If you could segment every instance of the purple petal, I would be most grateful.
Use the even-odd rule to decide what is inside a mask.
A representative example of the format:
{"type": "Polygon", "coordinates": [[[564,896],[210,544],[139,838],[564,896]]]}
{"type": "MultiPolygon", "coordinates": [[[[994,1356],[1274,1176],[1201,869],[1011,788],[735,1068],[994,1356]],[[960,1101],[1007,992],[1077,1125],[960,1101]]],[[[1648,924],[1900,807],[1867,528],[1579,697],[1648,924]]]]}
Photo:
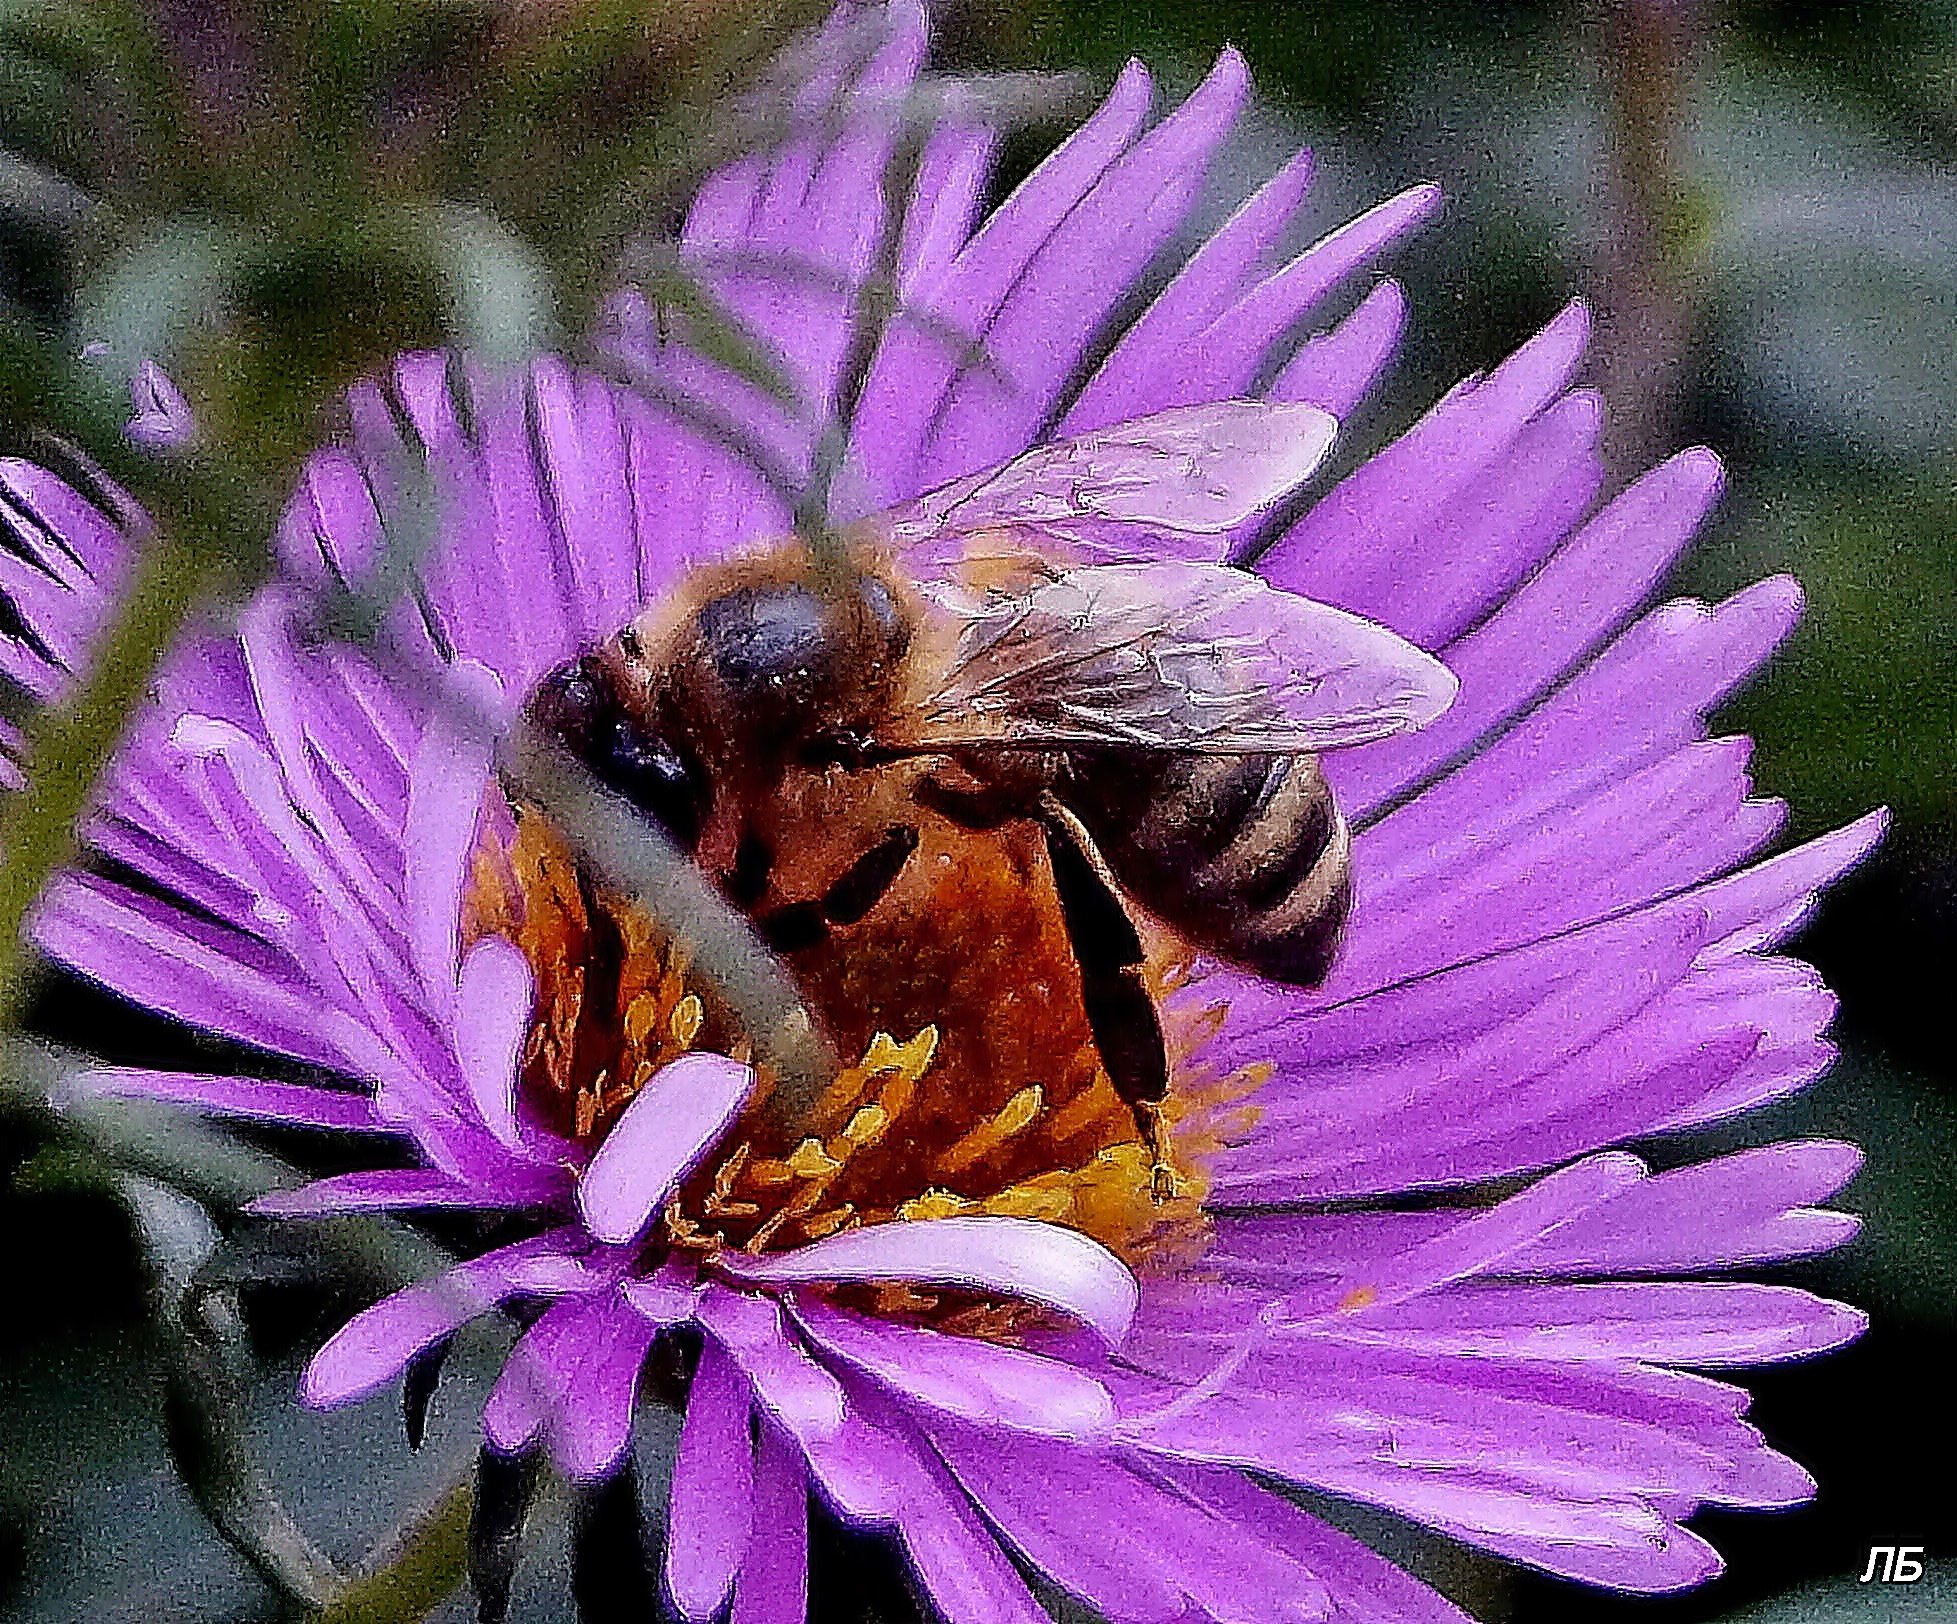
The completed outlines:
{"type": "MultiPolygon", "coordinates": [[[[1703,919],[1689,905],[1677,904],[1572,936],[1407,983],[1272,1029],[1225,1035],[1233,1056],[1278,1059],[1282,1070],[1264,1092],[1268,1103],[1253,1135],[1219,1162],[1217,1198],[1232,1203],[1294,1199],[1327,1177],[1334,1164],[1361,1170],[1445,1142],[1478,1138],[1496,1109],[1513,1121],[1534,1113],[1552,1117],[1566,1105],[1563,1068],[1639,1019],[1668,1018],[1659,998],[1686,977],[1706,937],[1703,919]],[[1482,1102],[1476,1113],[1458,1108],[1463,1097],[1482,1102]]],[[[1609,1060],[1601,1054],[1590,1064],[1600,1070],[1609,1060]]]]}
{"type": "Polygon", "coordinates": [[[546,1436],[556,1465],[569,1477],[583,1481],[604,1476],[615,1469],[630,1445],[632,1416],[640,1372],[657,1329],[625,1304],[615,1290],[607,1289],[560,1302],[547,1310],[514,1346],[484,1409],[485,1434],[498,1450],[515,1454],[546,1436]]]}
{"type": "Polygon", "coordinates": [[[1383,282],[1331,331],[1308,340],[1282,369],[1271,386],[1271,398],[1313,403],[1343,421],[1350,419],[1377,384],[1396,353],[1406,330],[1408,311],[1404,288],[1390,279],[1383,282]]]}
{"type": "Polygon", "coordinates": [[[94,876],[62,875],[39,901],[31,926],[36,944],[50,955],[140,1005],[268,1051],[343,1071],[355,1068],[342,1045],[336,1011],[321,1011],[316,995],[290,963],[255,940],[185,923],[166,905],[94,876]]]}
{"type": "Polygon", "coordinates": [[[44,573],[76,589],[78,599],[84,599],[93,583],[97,614],[106,610],[115,586],[128,569],[131,551],[128,537],[114,519],[55,474],[23,459],[0,457],[0,523],[21,542],[27,557],[37,562],[44,573]]]}
{"type": "Polygon", "coordinates": [[[1811,1355],[1855,1339],[1867,1325],[1867,1315],[1794,1288],[1736,1283],[1627,1283],[1460,1286],[1379,1312],[1363,1311],[1340,1330],[1364,1341],[1375,1336],[1400,1346],[1474,1357],[1500,1356],[1549,1360],[1627,1360],[1705,1368],[1755,1365],[1811,1355]]]}
{"type": "MultiPolygon", "coordinates": [[[[1851,1177],[1862,1159],[1855,1147],[1827,1140],[1761,1146],[1644,1179],[1515,1250],[1493,1266],[1492,1273],[1507,1278],[1677,1273],[1772,1261],[1830,1249],[1852,1238],[1860,1224],[1852,1215],[1804,1205],[1830,1196],[1851,1177]]],[[[1234,1282],[1281,1292],[1310,1279],[1360,1277],[1476,1217],[1460,1208],[1425,1212],[1237,1215],[1220,1217],[1204,1264],[1234,1282]]]]}
{"type": "Polygon", "coordinates": [[[501,1453],[513,1455],[527,1450],[546,1434],[566,1406],[573,1373],[608,1317],[601,1292],[569,1296],[550,1305],[518,1338],[507,1357],[484,1408],[483,1423],[487,1441],[501,1453]]]}
{"type": "MultiPolygon", "coordinates": [[[[1203,398],[1190,392],[1181,400],[1170,400],[1159,374],[1172,370],[1190,343],[1250,282],[1268,269],[1277,243],[1305,197],[1315,168],[1310,152],[1300,152],[1238,209],[1231,219],[1201,246],[1172,281],[1128,329],[1078,397],[1060,428],[1068,434],[1142,415],[1165,406],[1203,398]]],[[[1225,389],[1218,394],[1239,394],[1241,389],[1225,389]]]]}
{"type": "Polygon", "coordinates": [[[873,1469],[886,1486],[886,1520],[891,1521],[918,1580],[946,1624],[1050,1624],[1049,1619],[958,1483],[900,1411],[873,1391],[856,1384],[849,1395],[863,1433],[857,1446],[873,1461],[873,1469]]]}
{"type": "Polygon", "coordinates": [[[877,1224],[842,1232],[789,1252],[755,1257],[723,1253],[716,1266],[733,1279],[778,1284],[825,1284],[858,1281],[906,1281],[1011,1295],[1048,1306],[1095,1330],[1110,1345],[1118,1345],[1126,1333],[1137,1303],[1134,1279],[1120,1259],[1096,1241],[1073,1230],[1032,1220],[980,1215],[877,1224]]]}
{"type": "Polygon", "coordinates": [[[1326,1616],[1329,1601],[1323,1586],[1308,1569],[1270,1548],[1256,1525],[1215,1516],[1175,1485],[1160,1482],[1146,1457],[1083,1451],[1048,1439],[1006,1437],[936,1420],[929,1424],[930,1437],[954,1473],[1006,1539],[1032,1564],[1108,1619],[1124,1624],[1170,1624],[1195,1608],[1207,1619],[1317,1619],[1326,1616]]]}
{"type": "Polygon", "coordinates": [[[1881,839],[1888,825],[1888,813],[1877,810],[1842,828],[1701,889],[1696,898],[1708,909],[1715,938],[1732,950],[1772,946],[1792,932],[1810,909],[1819,894],[1860,863],[1881,839]]]}
{"type": "Polygon", "coordinates": [[[190,1106],[214,1114],[291,1126],[340,1131],[388,1133],[399,1129],[376,1115],[371,1097],[362,1092],[292,1084],[256,1078],[106,1066],[84,1073],[63,1089],[62,1100],[106,1096],[134,1096],[190,1106]]]}
{"type": "Polygon", "coordinates": [[[1286,1299],[1280,1311],[1281,1321],[1293,1323],[1330,1314],[1372,1315],[1454,1281],[1495,1270],[1505,1259],[1637,1183],[1644,1175],[1643,1163],[1625,1152],[1592,1157],[1552,1174],[1479,1215],[1363,1273],[1286,1299]]]}
{"type": "Polygon", "coordinates": [[[1334,1618],[1364,1620],[1368,1624],[1473,1624],[1468,1615],[1392,1562],[1285,1500],[1234,1472],[1199,1471],[1178,1469],[1175,1480],[1213,1515],[1234,1522],[1323,1582],[1334,1602],[1334,1618]]]}
{"type": "MultiPolygon", "coordinates": [[[[1790,632],[1798,616],[1799,592],[1784,578],[1765,581],[1713,608],[1685,601],[1664,605],[1631,628],[1584,672],[1500,740],[1360,836],[1368,865],[1395,886],[1412,885],[1418,875],[1444,872],[1449,862],[1528,826],[1527,822],[1703,736],[1703,716],[1741,683],[1790,632]]],[[[1567,923],[1581,922],[1581,902],[1561,913],[1567,923]]],[[[1506,933],[1495,929],[1477,940],[1500,942],[1506,933]]]]}
{"type": "MultiPolygon", "coordinates": [[[[1121,153],[1128,148],[1147,113],[1150,80],[1139,63],[1128,64],[1101,108],[1078,128],[987,219],[950,265],[934,276],[920,277],[910,291],[913,300],[976,338],[988,335],[1009,299],[1042,255],[1062,253],[1071,240],[1067,228],[1121,153]]],[[[927,456],[926,439],[960,377],[941,340],[900,325],[887,336],[866,381],[852,435],[854,451],[871,486],[886,500],[896,500],[1003,459],[1031,439],[1030,432],[1008,433],[997,454],[978,444],[963,449],[961,461],[927,456]]],[[[1082,310],[1081,331],[1092,331],[1097,312],[1082,310]]]]}
{"type": "Polygon", "coordinates": [[[730,1624],[806,1624],[808,1595],[808,1481],[801,1457],[782,1429],[765,1423],[757,1429],[754,1472],[752,1530],[735,1587],[730,1624]]]}
{"type": "MultiPolygon", "coordinates": [[[[1574,1505],[1555,1515],[1581,1515],[1582,1504],[1640,1495],[1686,1509],[1697,1502],[1763,1506],[1791,1504],[1813,1492],[1810,1480],[1737,1418],[1747,1399],[1742,1390],[1674,1371],[1616,1361],[1554,1363],[1503,1358],[1463,1358],[1319,1328],[1257,1339],[1233,1362],[1228,1382],[1203,1404],[1149,1403],[1146,1394],[1123,1399],[1122,1435],[1151,1450],[1265,1470],[1303,1484],[1335,1487],[1327,1472],[1363,1471],[1373,1483],[1444,1483],[1457,1476],[1476,1492],[1527,1497],[1532,1488],[1574,1505]]],[[[1158,1315],[1139,1359],[1149,1370],[1178,1382],[1208,1378],[1229,1334],[1208,1320],[1188,1320],[1178,1336],[1165,1312],[1158,1315]]]]}
{"type": "Polygon", "coordinates": [[[1588,656],[1652,589],[1702,521],[1724,480],[1719,463],[1709,452],[1689,450],[1648,473],[1582,527],[1488,619],[1441,653],[1462,684],[1462,698],[1447,717],[1398,749],[1341,757],[1339,783],[1355,821],[1473,747],[1588,656]]]}
{"type": "Polygon", "coordinates": [[[803,1444],[835,1437],[844,1423],[845,1409],[840,1384],[788,1335],[782,1307],[773,1300],[710,1286],[701,1296],[697,1312],[699,1323],[733,1356],[753,1386],[760,1403],[803,1444]]]}
{"type": "Polygon", "coordinates": [[[431,1280],[405,1288],[355,1316],[317,1351],[300,1382],[302,1399],[311,1406],[330,1409],[366,1396],[393,1381],[414,1358],[469,1321],[521,1293],[538,1288],[553,1278],[546,1266],[567,1256],[577,1239],[576,1231],[565,1229],[520,1241],[460,1265],[431,1280]]]}
{"type": "Polygon", "coordinates": [[[1324,498],[1259,560],[1260,571],[1287,589],[1344,603],[1346,582],[1388,566],[1418,528],[1497,456],[1531,418],[1567,389],[1588,339],[1589,317],[1582,304],[1572,304],[1490,375],[1457,388],[1410,431],[1362,466],[1324,498]]]}
{"type": "Polygon", "coordinates": [[[575,1480],[592,1480],[607,1475],[617,1468],[630,1447],[633,1416],[641,1373],[657,1329],[614,1296],[606,1300],[607,1311],[602,1326],[581,1361],[553,1435],[553,1453],[560,1470],[575,1480]]]}
{"type": "Polygon", "coordinates": [[[1210,324],[1178,357],[1184,373],[1169,398],[1179,400],[1242,393],[1280,341],[1327,296],[1425,222],[1439,209],[1440,188],[1420,185],[1347,222],[1254,288],[1210,324]]]}
{"type": "Polygon", "coordinates": [[[252,1200],[245,1210],[261,1216],[323,1217],[352,1212],[439,1209],[514,1210],[549,1204],[562,1191],[563,1179],[560,1171],[540,1168],[512,1169],[509,1176],[494,1184],[464,1183],[438,1171],[417,1168],[364,1170],[322,1178],[289,1190],[274,1191],[252,1200]]]}
{"type": "Polygon", "coordinates": [[[663,1328],[682,1326],[692,1321],[704,1287],[693,1267],[669,1256],[652,1275],[624,1281],[622,1289],[628,1303],[656,1326],[663,1328]]]}
{"type": "Polygon", "coordinates": [[[908,1459],[901,1447],[877,1430],[847,1401],[842,1384],[787,1332],[782,1307],[772,1299],[749,1296],[713,1285],[702,1296],[697,1319],[705,1330],[725,1347],[751,1383],[760,1412],[793,1437],[826,1501],[844,1518],[857,1525],[887,1524],[901,1500],[902,1475],[908,1459]],[[898,1464],[893,1477],[893,1452],[898,1464]]]}
{"type": "Polygon", "coordinates": [[[1405,546],[1388,563],[1341,585],[1340,602],[1431,648],[1451,642],[1516,588],[1556,539],[1563,537],[1589,513],[1605,479],[1600,448],[1605,414],[1600,396],[1580,389],[1553,403],[1521,429],[1512,442],[1449,500],[1414,523],[1405,546]]]}
{"type": "Polygon", "coordinates": [[[667,1593],[681,1617],[702,1622],[712,1619],[729,1597],[747,1552],[755,1508],[753,1494],[754,1454],[750,1436],[750,1387],[744,1375],[716,1341],[704,1341],[690,1388],[672,1474],[664,1568],[667,1593]]]}
{"type": "Polygon", "coordinates": [[[1771,1261],[1830,1249],[1854,1237],[1860,1222],[1851,1215],[1808,1206],[1833,1194],[1853,1176],[1862,1159],[1858,1148],[1838,1142],[1810,1141],[1761,1146],[1654,1176],[1527,1246],[1507,1260],[1502,1272],[1521,1274],[1667,1273],[1771,1261]]]}
{"type": "Polygon", "coordinates": [[[457,1060],[481,1120],[504,1148],[520,1154],[524,1148],[516,1113],[517,1068],[521,1049],[527,1035],[534,990],[530,968],[521,950],[503,938],[488,937],[474,945],[463,964],[455,1006],[457,1060]]]}
{"type": "MultiPolygon", "coordinates": [[[[407,815],[407,919],[415,967],[425,987],[444,991],[454,985],[464,877],[491,768],[491,742],[439,718],[430,724],[413,763],[407,815]]],[[[484,679],[467,685],[481,694],[493,687],[484,679]]]]}
{"type": "Polygon", "coordinates": [[[957,1478],[1014,1550],[1037,1570],[1116,1624],[1174,1624],[1186,1615],[1189,1599],[1168,1555],[1174,1530],[1189,1520],[1186,1509],[1106,1459],[1046,1440],[992,1437],[975,1428],[939,1423],[929,1425],[932,1441],[957,1478]],[[1119,1541],[1109,1538],[1110,1529],[1120,1530],[1119,1541]]]}
{"type": "Polygon", "coordinates": [[[619,1245],[637,1239],[678,1184],[695,1168],[740,1113],[753,1089],[753,1069],[720,1055],[690,1053],[668,1064],[647,1081],[602,1141],[578,1184],[577,1201],[586,1225],[596,1238],[619,1245]]]}
{"type": "MultiPolygon", "coordinates": [[[[1210,156],[1232,126],[1247,89],[1248,75],[1240,55],[1226,49],[1203,84],[1177,109],[1112,164],[1023,267],[1003,266],[1010,278],[998,300],[975,300],[957,283],[926,294],[933,306],[963,324],[1007,362],[1010,386],[972,369],[947,380],[940,398],[928,382],[909,402],[912,414],[923,414],[922,475],[933,481],[1002,460],[1034,436],[1100,324],[1180,222],[1199,189],[1210,156]]],[[[986,257],[991,246],[984,229],[963,254],[953,276],[986,257]]],[[[992,278],[975,276],[979,288],[992,278]]]]}
{"type": "Polygon", "coordinates": [[[794,1304],[794,1315],[815,1346],[907,1397],[962,1418],[1079,1439],[1104,1434],[1112,1423],[1114,1406],[1105,1388],[1089,1374],[1063,1362],[1011,1347],[870,1318],[829,1307],[817,1299],[804,1298],[794,1304]]]}

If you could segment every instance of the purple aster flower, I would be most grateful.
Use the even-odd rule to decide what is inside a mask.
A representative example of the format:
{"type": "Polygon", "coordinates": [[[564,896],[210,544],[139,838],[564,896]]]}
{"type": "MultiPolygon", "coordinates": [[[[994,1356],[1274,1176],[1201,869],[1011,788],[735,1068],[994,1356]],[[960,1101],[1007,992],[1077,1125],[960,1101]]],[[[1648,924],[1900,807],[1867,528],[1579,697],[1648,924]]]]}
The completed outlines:
{"type": "MultiPolygon", "coordinates": [[[[791,1137],[772,1126],[742,1037],[652,919],[580,872],[561,834],[498,785],[491,744],[358,650],[299,635],[308,583],[359,579],[376,554],[404,419],[445,492],[445,532],[392,636],[440,661],[483,708],[509,718],[545,676],[716,564],[790,533],[779,492],[668,407],[562,362],[458,387],[441,358],[412,357],[354,398],[354,436],[312,460],[279,538],[287,579],[168,665],[85,830],[110,867],[57,880],[33,927],[47,953],[135,1003],[344,1083],[105,1068],[86,1083],[243,1120],[371,1136],[384,1157],[260,1204],[285,1216],[446,1208],[522,1215],[528,1233],[363,1311],[320,1348],[303,1378],[309,1404],[345,1404],[390,1386],[476,1316],[521,1305],[527,1322],[482,1417],[489,1447],[601,1479],[626,1460],[635,1402],[682,1409],[663,1581],[684,1618],[801,1618],[811,1512],[889,1533],[946,1620],[1042,1620],[1025,1567],[1124,1624],[1276,1617],[1444,1621],[1458,1609],[1270,1484],[1367,1503],[1549,1574],[1626,1591],[1672,1591],[1710,1578],[1720,1559],[1685,1523],[1700,1506],[1784,1508],[1814,1484],[1745,1422],[1746,1393],[1703,1372],[1813,1355],[1859,1332],[1855,1310],[1726,1272],[1841,1244],[1855,1221],[1818,1207],[1857,1167],[1850,1145],[1782,1142],[1654,1173],[1620,1145],[1730,1117],[1811,1082],[1830,1062],[1828,989],[1777,947],[1880,833],[1878,817],[1761,861],[1783,809],[1750,796],[1745,740],[1707,739],[1705,718],[1790,632],[1799,592],[1774,578],[1719,604],[1644,605],[1718,493],[1718,461],[1689,450],[1600,502],[1599,400],[1574,387],[1588,321],[1574,306],[1271,534],[1268,508],[1315,459],[1257,472],[1222,452],[1204,478],[1054,527],[1060,544],[1148,559],[1198,529],[1272,587],[1348,611],[1440,656],[1460,695],[1432,724],[1325,758],[1351,831],[1355,901],[1335,967],[1311,993],[1198,959],[1151,932],[1150,986],[1171,1051],[1166,1188],[1098,1059],[1053,917],[1010,864],[941,842],[903,917],[864,916],[847,965],[803,989],[834,1020],[846,1067],[791,1137]],[[1203,486],[1203,517],[1140,528],[1203,486]]],[[[1109,346],[1102,329],[1181,222],[1247,90],[1230,54],[1191,97],[1153,126],[1141,67],[1001,205],[984,210],[992,134],[954,119],[931,131],[895,258],[907,304],[870,364],[852,422],[848,518],[904,503],[1049,441],[1247,395],[1349,419],[1373,390],[1402,332],[1404,296],[1372,268],[1437,206],[1415,188],[1278,263],[1311,176],[1301,155],[1246,202],[1109,346]],[[996,366],[974,366],[944,341],[945,325],[983,340],[996,366]]],[[[800,418],[694,356],[621,302],[611,344],[803,468],[849,349],[849,285],[877,263],[890,107],[920,68],[922,16],[895,3],[876,53],[817,73],[811,106],[850,88],[851,117],[714,175],[690,211],[683,244],[730,308],[779,354],[811,408],[800,418]]],[[[7,676],[45,697],[84,656],[126,555],[116,526],[48,472],[5,462],[0,502],[27,560],[0,552],[0,579],[34,634],[0,648],[7,676]]]]}

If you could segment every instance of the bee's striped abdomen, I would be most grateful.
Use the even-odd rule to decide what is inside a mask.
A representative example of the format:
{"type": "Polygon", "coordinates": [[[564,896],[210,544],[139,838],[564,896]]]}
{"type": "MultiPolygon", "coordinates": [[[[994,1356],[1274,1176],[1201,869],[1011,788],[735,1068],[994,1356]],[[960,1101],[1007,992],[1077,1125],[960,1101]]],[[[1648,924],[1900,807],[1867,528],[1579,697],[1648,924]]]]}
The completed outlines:
{"type": "Polygon", "coordinates": [[[1202,950],[1290,984],[1315,985],[1324,979],[1335,956],[1351,900],[1349,832],[1315,755],[1203,755],[1144,750],[1076,752],[1071,759],[1065,798],[1092,833],[1112,872],[1135,899],[1202,950]]]}

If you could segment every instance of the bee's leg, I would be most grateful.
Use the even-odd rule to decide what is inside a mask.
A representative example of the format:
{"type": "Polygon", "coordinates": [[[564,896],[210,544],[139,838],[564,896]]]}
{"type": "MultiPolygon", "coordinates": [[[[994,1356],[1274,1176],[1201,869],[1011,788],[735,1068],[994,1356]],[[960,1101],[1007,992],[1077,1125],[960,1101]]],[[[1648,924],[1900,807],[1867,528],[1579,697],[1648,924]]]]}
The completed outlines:
{"type": "Polygon", "coordinates": [[[820,904],[828,924],[849,925],[861,920],[890,889],[918,847],[920,836],[916,826],[900,825],[892,827],[829,887],[820,904]]]}
{"type": "Polygon", "coordinates": [[[743,833],[736,848],[732,867],[720,875],[722,885],[731,900],[739,907],[752,907],[765,894],[775,861],[775,852],[750,829],[743,833]]]}
{"type": "Polygon", "coordinates": [[[1160,1107],[1168,1091],[1168,1060],[1159,1018],[1144,979],[1145,958],[1139,936],[1101,856],[1080,821],[1051,797],[1044,797],[1039,813],[1063,918],[1082,978],[1083,1003],[1095,1042],[1116,1091],[1129,1104],[1154,1162],[1153,1184],[1158,1201],[1173,1193],[1173,1178],[1164,1146],[1160,1107]]]}
{"type": "Polygon", "coordinates": [[[919,832],[913,825],[898,825],[891,828],[829,887],[820,900],[789,903],[760,916],[756,923],[766,941],[777,953],[791,953],[815,946],[827,938],[832,927],[855,924],[869,912],[895,882],[919,844],[919,832]]]}

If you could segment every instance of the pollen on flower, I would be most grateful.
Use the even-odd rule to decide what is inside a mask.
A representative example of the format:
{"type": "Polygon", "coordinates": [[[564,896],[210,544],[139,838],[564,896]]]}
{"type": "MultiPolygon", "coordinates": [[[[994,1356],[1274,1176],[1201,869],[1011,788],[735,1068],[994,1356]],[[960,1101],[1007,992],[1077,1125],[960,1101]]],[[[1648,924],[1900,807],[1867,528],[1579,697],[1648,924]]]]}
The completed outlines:
{"type": "MultiPolygon", "coordinates": [[[[1208,1230],[1201,1211],[1209,1156],[1248,1125],[1258,1068],[1217,1073],[1202,1058],[1225,1013],[1170,996],[1186,980],[1187,961],[1167,949],[1149,967],[1171,1051],[1173,1085],[1160,1114],[1170,1164],[1167,1180],[1102,1066],[1078,998],[1078,976],[1055,907],[1038,907],[1021,854],[969,840],[934,850],[926,840],[925,890],[884,920],[872,915],[848,954],[804,970],[804,995],[859,1058],[844,1067],[788,1140],[769,1121],[762,1098],[728,1136],[726,1152],[694,1173],[662,1217],[663,1245],[705,1252],[796,1246],[859,1225],[976,1213],[1041,1219],[1078,1228],[1134,1261],[1183,1262],[1200,1253],[1208,1230]]],[[[521,806],[484,821],[464,923],[470,941],[494,932],[518,944],[532,967],[538,990],[519,1080],[523,1106],[548,1128],[594,1145],[658,1069],[692,1048],[744,1055],[745,1037],[693,970],[685,945],[668,940],[637,906],[592,881],[547,819],[521,806]]],[[[987,1306],[889,1287],[875,1295],[880,1311],[935,1314],[987,1335],[1006,1327],[987,1306]]]]}

